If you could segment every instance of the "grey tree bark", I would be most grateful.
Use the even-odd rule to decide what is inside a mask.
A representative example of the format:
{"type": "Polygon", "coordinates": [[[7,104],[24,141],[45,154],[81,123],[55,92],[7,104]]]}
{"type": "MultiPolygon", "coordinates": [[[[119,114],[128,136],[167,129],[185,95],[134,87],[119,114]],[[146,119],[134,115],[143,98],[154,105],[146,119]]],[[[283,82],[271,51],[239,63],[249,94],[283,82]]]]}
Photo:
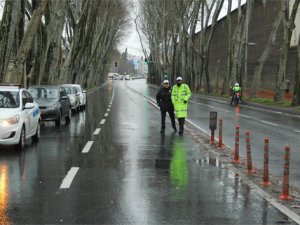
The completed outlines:
{"type": "Polygon", "coordinates": [[[276,76],[276,83],[274,101],[276,102],[283,101],[284,95],[284,84],[286,77],[286,69],[288,57],[289,50],[291,41],[292,33],[295,27],[295,23],[294,23],[300,0],[295,0],[289,19],[285,18],[288,16],[288,5],[289,1],[285,0],[282,0],[282,6],[281,6],[284,29],[284,40],[280,56],[280,60],[279,65],[278,72],[276,76]]]}

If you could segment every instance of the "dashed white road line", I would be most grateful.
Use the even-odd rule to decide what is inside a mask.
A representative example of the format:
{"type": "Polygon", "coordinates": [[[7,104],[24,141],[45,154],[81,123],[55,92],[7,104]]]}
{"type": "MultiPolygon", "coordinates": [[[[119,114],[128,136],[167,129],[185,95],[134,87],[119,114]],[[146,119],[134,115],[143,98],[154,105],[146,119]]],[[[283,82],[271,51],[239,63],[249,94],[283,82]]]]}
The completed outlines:
{"type": "Polygon", "coordinates": [[[83,147],[82,153],[88,153],[90,149],[94,142],[92,141],[88,141],[84,148],[83,147]]]}
{"type": "Polygon", "coordinates": [[[98,135],[100,133],[101,129],[102,128],[98,128],[94,131],[93,135],[98,135]]]}
{"type": "Polygon", "coordinates": [[[79,167],[72,167],[68,172],[62,183],[60,187],[60,189],[66,189],[70,188],[72,182],[75,176],[79,169],[79,167]]]}
{"type": "Polygon", "coordinates": [[[241,114],[236,114],[238,115],[245,118],[250,118],[252,117],[241,114]]]}
{"type": "Polygon", "coordinates": [[[262,120],[260,122],[270,125],[274,126],[279,127],[279,125],[266,121],[262,120]]]}
{"type": "Polygon", "coordinates": [[[104,119],[103,118],[100,122],[101,126],[102,125],[104,124],[106,120],[104,119]]]}
{"type": "Polygon", "coordinates": [[[295,132],[300,133],[300,130],[292,130],[295,132]]]}
{"type": "Polygon", "coordinates": [[[108,117],[108,113],[106,113],[105,112],[104,117],[108,117]]]}
{"type": "Polygon", "coordinates": [[[110,112],[111,109],[109,108],[108,107],[107,112],[110,112]]]}

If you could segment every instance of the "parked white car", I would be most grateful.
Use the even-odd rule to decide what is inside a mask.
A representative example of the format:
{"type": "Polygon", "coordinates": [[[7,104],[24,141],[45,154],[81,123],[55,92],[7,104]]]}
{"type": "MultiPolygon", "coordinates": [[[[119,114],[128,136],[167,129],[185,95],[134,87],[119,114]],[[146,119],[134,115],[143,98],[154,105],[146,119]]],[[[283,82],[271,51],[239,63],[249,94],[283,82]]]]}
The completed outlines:
{"type": "Polygon", "coordinates": [[[73,84],[74,88],[75,86],[76,92],[76,96],[80,97],[79,98],[79,110],[84,110],[86,106],[86,91],[82,89],[81,85],[77,84],[73,84]]]}
{"type": "Polygon", "coordinates": [[[69,84],[63,84],[65,85],[61,85],[65,88],[67,95],[68,95],[70,100],[71,106],[72,111],[74,112],[78,110],[79,110],[80,102],[80,97],[75,95],[77,94],[76,89],[73,85],[69,84]]]}
{"type": "Polygon", "coordinates": [[[40,135],[40,112],[38,104],[34,100],[31,94],[25,89],[12,85],[0,85],[0,145],[15,145],[20,151],[25,145],[26,139],[31,137],[34,142],[39,141],[40,135]]]}

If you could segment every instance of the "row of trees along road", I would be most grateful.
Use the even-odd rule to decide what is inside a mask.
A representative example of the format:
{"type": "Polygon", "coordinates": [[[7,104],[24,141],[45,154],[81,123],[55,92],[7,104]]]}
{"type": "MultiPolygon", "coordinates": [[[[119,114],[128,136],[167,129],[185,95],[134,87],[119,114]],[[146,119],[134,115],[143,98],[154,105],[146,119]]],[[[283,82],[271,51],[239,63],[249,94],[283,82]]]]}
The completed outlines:
{"type": "Polygon", "coordinates": [[[6,82],[11,83],[22,83],[26,85],[72,83],[77,83],[81,84],[85,87],[90,87],[101,83],[106,77],[107,72],[110,66],[111,54],[116,47],[122,36],[129,22],[128,15],[128,11],[129,5],[127,0],[33,0],[0,0],[3,13],[0,25],[0,83],[6,82]],[[10,64],[12,68],[8,74],[10,64]]]}
{"type": "MultiPolygon", "coordinates": [[[[222,94],[227,94],[230,86],[238,80],[243,85],[245,81],[241,78],[242,59],[242,55],[245,49],[245,43],[248,43],[247,34],[249,22],[253,12],[253,5],[256,0],[247,0],[244,8],[241,4],[241,0],[237,0],[238,4],[238,19],[236,27],[232,27],[231,17],[232,5],[232,1],[218,0],[162,0],[158,1],[148,0],[140,0],[140,13],[134,19],[140,37],[145,36],[149,44],[150,53],[143,51],[149,62],[149,81],[155,83],[160,83],[162,71],[167,71],[172,81],[174,81],[175,76],[179,74],[183,76],[186,82],[190,85],[192,89],[197,90],[204,87],[206,93],[212,93],[211,82],[211,77],[209,69],[210,59],[210,51],[216,23],[222,9],[227,8],[228,43],[227,58],[227,70],[226,74],[222,79],[222,94]],[[196,27],[200,28],[201,32],[196,33],[196,27]]],[[[276,34],[279,26],[283,26],[284,34],[281,50],[280,59],[274,90],[275,94],[274,101],[282,101],[284,96],[284,84],[286,77],[286,68],[292,33],[295,27],[295,19],[300,0],[295,0],[290,12],[289,11],[289,0],[279,0],[275,2],[281,6],[277,16],[274,20],[271,31],[269,34],[269,39],[260,58],[258,58],[252,85],[247,88],[251,90],[251,96],[255,97],[260,85],[263,67],[270,53],[270,50],[275,41],[276,34]]],[[[297,68],[295,68],[295,81],[293,101],[293,105],[300,105],[300,77],[299,40],[298,47],[298,53],[297,68]]],[[[267,0],[259,0],[262,4],[267,5],[267,0]]],[[[218,66],[215,61],[216,67],[218,71],[218,66]]]]}

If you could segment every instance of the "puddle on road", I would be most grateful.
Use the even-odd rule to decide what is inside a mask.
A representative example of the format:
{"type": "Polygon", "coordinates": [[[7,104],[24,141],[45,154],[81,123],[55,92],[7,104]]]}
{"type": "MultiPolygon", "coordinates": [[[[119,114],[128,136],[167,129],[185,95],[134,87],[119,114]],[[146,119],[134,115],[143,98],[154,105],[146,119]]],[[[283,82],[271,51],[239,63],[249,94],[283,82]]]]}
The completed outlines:
{"type": "MultiPolygon", "coordinates": [[[[187,159],[188,164],[190,162],[196,164],[200,166],[213,166],[219,168],[225,168],[226,166],[224,163],[220,162],[220,158],[218,157],[214,158],[208,157],[205,158],[188,160],[187,159]]],[[[155,162],[155,168],[162,169],[169,169],[170,164],[172,160],[173,159],[156,159],[155,162]]],[[[186,160],[182,160],[182,161],[186,161],[186,160]]]]}

